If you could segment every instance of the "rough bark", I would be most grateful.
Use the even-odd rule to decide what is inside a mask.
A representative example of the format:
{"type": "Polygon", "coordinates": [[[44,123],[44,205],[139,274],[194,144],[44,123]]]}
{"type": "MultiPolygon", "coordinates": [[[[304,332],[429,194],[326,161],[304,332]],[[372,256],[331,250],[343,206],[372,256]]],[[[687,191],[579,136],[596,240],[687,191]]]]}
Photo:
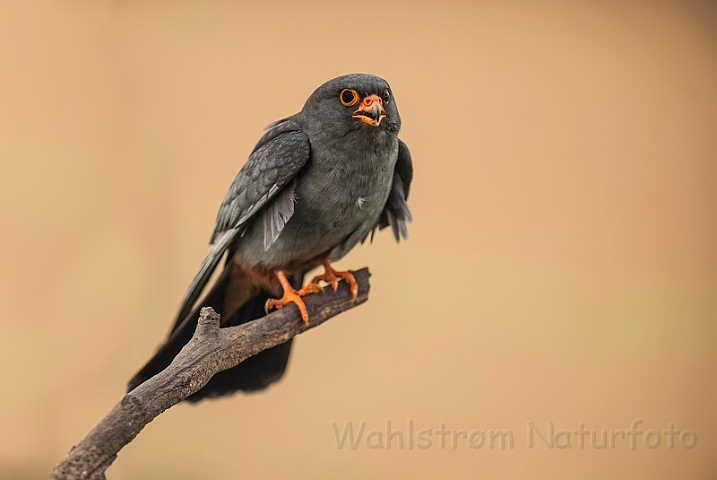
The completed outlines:
{"type": "Polygon", "coordinates": [[[369,271],[365,268],[354,273],[359,287],[357,302],[352,303],[348,286],[342,281],[334,294],[329,287],[325,294],[314,294],[304,297],[310,318],[308,326],[302,321],[298,309],[293,305],[285,307],[257,320],[235,327],[219,328],[219,315],[211,308],[202,309],[198,326],[192,338],[166,369],[125,395],[82,441],[72,448],[65,459],[56,465],[49,479],[105,479],[104,472],[112,463],[121,449],[135,438],[144,427],[158,415],[202,388],[216,373],[230,368],[264,350],[285,342],[294,336],[318,325],[332,317],[367,300],[369,288],[369,271]]]}

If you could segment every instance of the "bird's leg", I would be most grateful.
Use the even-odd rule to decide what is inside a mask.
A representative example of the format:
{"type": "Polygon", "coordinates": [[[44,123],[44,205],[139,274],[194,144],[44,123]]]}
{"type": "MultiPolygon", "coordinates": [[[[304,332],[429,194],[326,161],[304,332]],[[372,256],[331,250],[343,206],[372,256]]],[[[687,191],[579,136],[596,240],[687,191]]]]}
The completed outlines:
{"type": "Polygon", "coordinates": [[[343,278],[349,285],[352,293],[352,301],[355,302],[358,294],[358,285],[353,275],[350,271],[335,271],[326,259],[322,259],[322,263],[324,267],[325,271],[323,275],[316,276],[310,283],[309,285],[314,285],[323,291],[323,288],[319,285],[319,281],[323,280],[331,285],[335,292],[337,289],[339,280],[343,278]]]}
{"type": "Polygon", "coordinates": [[[308,325],[309,316],[305,305],[301,297],[309,293],[319,292],[319,287],[312,283],[309,284],[297,291],[293,289],[284,272],[276,269],[275,274],[279,280],[283,289],[283,295],[281,299],[268,299],[265,304],[265,312],[267,313],[273,308],[281,308],[289,303],[295,303],[299,309],[303,321],[308,325]]]}

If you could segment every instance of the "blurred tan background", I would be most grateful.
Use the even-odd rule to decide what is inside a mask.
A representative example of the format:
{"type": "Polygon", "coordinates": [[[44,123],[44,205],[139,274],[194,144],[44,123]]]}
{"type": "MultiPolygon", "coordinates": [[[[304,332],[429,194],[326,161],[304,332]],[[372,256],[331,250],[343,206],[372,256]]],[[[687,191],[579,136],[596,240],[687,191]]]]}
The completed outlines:
{"type": "Polygon", "coordinates": [[[416,174],[409,201],[415,217],[410,240],[397,247],[387,231],[340,262],[341,267],[371,266],[373,291],[369,303],[297,338],[286,378],[264,393],[172,408],[153,422],[122,452],[107,474],[114,479],[346,478],[715,478],[717,467],[717,13],[714,3],[592,2],[289,3],[5,2],[0,6],[0,479],[42,478],[123,395],[125,384],[166,335],[183,293],[205,252],[219,202],[267,123],[297,112],[313,89],[331,77],[350,72],[373,72],[390,81],[405,125],[401,135],[412,150],[416,174]],[[405,432],[408,419],[421,428],[512,430],[516,448],[384,450],[337,448],[330,424],[366,421],[367,429],[384,429],[386,418],[405,432]],[[527,421],[546,432],[548,420],[558,429],[628,429],[633,418],[642,418],[641,429],[692,429],[698,437],[694,448],[645,447],[640,436],[634,453],[622,439],[614,450],[570,449],[526,448],[527,421]]]}

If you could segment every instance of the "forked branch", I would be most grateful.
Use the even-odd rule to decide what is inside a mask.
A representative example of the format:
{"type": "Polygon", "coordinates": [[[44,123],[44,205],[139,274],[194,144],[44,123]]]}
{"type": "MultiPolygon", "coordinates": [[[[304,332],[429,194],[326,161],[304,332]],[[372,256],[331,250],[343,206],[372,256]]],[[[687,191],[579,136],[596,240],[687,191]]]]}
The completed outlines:
{"type": "Polygon", "coordinates": [[[283,343],[296,335],[321,324],[330,318],[368,300],[370,272],[365,268],[354,273],[360,291],[355,304],[351,300],[351,294],[347,285],[343,281],[334,295],[330,289],[324,295],[314,294],[304,297],[310,318],[308,326],[302,321],[298,309],[294,306],[283,308],[257,320],[235,327],[219,328],[219,315],[211,308],[202,309],[198,325],[192,338],[167,368],[124,396],[84,439],[71,449],[66,458],[56,465],[49,479],[105,479],[104,472],[115,459],[119,451],[136,437],[143,428],[157,416],[199,390],[217,373],[232,367],[264,350],[283,343]]]}

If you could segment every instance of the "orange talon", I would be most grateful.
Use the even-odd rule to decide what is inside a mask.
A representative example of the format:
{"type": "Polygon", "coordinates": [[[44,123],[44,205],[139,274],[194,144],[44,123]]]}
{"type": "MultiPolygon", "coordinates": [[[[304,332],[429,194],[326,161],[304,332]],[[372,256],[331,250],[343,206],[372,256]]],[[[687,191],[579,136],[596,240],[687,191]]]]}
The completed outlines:
{"type": "Polygon", "coordinates": [[[277,270],[275,273],[281,284],[284,292],[281,299],[268,299],[265,304],[265,312],[267,313],[273,308],[279,309],[290,303],[296,304],[299,309],[303,321],[308,325],[309,316],[304,302],[301,297],[309,293],[314,293],[319,291],[319,287],[314,284],[309,284],[297,291],[292,288],[283,271],[277,270]]]}
{"type": "Polygon", "coordinates": [[[353,275],[350,271],[335,271],[326,259],[321,260],[326,272],[322,275],[317,276],[306,286],[315,285],[323,292],[323,288],[318,284],[322,280],[330,284],[335,292],[337,290],[340,279],[344,279],[349,284],[352,294],[352,301],[355,302],[358,294],[358,285],[353,275]]]}

